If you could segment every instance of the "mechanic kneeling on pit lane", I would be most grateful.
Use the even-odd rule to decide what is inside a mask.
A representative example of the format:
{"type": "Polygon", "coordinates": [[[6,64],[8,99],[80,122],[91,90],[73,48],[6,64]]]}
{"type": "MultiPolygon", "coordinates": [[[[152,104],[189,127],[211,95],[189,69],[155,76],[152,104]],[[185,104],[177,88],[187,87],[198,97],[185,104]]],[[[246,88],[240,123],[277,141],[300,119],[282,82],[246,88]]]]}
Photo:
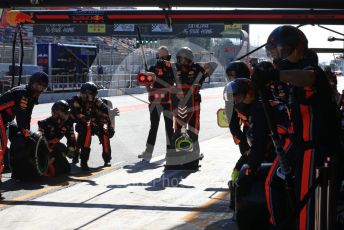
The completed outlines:
{"type": "Polygon", "coordinates": [[[48,172],[46,174],[50,176],[55,176],[63,174],[70,174],[71,167],[66,157],[72,158],[76,153],[76,140],[74,132],[73,123],[70,119],[70,108],[68,102],[61,100],[54,103],[51,109],[52,115],[48,118],[44,120],[38,122],[39,130],[46,139],[48,143],[49,153],[50,151],[48,172]],[[67,140],[67,146],[59,141],[65,136],[67,140]]]}

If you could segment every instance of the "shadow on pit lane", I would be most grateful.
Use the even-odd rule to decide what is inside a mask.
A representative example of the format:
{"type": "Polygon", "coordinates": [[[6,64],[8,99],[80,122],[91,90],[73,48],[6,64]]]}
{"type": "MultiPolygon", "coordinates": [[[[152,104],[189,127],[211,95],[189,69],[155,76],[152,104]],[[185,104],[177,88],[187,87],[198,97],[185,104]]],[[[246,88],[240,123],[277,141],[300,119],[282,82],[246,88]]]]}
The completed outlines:
{"type": "Polygon", "coordinates": [[[141,172],[147,170],[153,170],[164,166],[161,164],[166,160],[164,159],[158,161],[149,163],[144,161],[140,161],[130,165],[125,165],[123,168],[129,173],[136,173],[141,172]]]}
{"type": "Polygon", "coordinates": [[[169,187],[180,188],[184,188],[188,189],[190,188],[194,188],[194,186],[190,186],[181,184],[182,180],[186,178],[191,174],[195,172],[193,171],[185,171],[187,170],[181,171],[164,171],[164,173],[158,178],[152,180],[152,181],[144,183],[140,182],[136,183],[132,183],[120,185],[110,185],[106,187],[112,189],[117,189],[131,187],[146,187],[145,190],[150,191],[159,191],[164,190],[169,187]]]}
{"type": "Polygon", "coordinates": [[[115,189],[119,189],[123,188],[139,186],[140,187],[147,187],[146,190],[151,191],[156,191],[163,190],[167,187],[171,187],[190,188],[195,188],[192,186],[186,186],[179,183],[189,175],[195,171],[175,171],[171,172],[171,170],[169,173],[165,173],[159,178],[153,180],[153,181],[146,183],[133,183],[121,185],[111,185],[107,186],[107,190],[93,196],[86,200],[80,203],[82,204],[94,199],[115,189]]]}
{"type": "Polygon", "coordinates": [[[194,186],[190,186],[181,184],[182,180],[183,180],[193,173],[195,173],[195,171],[183,170],[177,171],[167,170],[158,178],[155,179],[150,182],[149,183],[150,187],[148,187],[144,190],[151,191],[159,191],[164,190],[169,187],[188,188],[194,188],[194,186]]]}
{"type": "Polygon", "coordinates": [[[219,230],[223,229],[230,230],[237,230],[238,228],[236,222],[231,219],[225,219],[213,223],[206,227],[205,230],[219,230]]]}
{"type": "MultiPolygon", "coordinates": [[[[195,210],[195,207],[181,206],[170,206],[162,205],[164,206],[150,205],[145,205],[125,204],[121,204],[99,203],[80,203],[64,202],[46,201],[28,200],[26,201],[19,201],[12,203],[9,201],[2,201],[3,204],[9,203],[14,206],[18,206],[23,205],[28,206],[28,205],[32,206],[53,207],[77,208],[84,208],[91,209],[89,208],[101,209],[128,210],[137,210],[160,211],[168,211],[187,212],[191,212],[195,210]]],[[[211,211],[211,214],[214,215],[214,211],[211,211]]],[[[215,211],[215,213],[219,213],[220,211],[215,211]]],[[[207,213],[207,210],[203,211],[207,213]]]]}
{"type": "Polygon", "coordinates": [[[203,191],[221,192],[226,192],[230,189],[226,188],[208,188],[203,191]]]}
{"type": "MultiPolygon", "coordinates": [[[[86,203],[86,201],[81,203],[62,202],[44,201],[31,200],[27,201],[19,201],[15,202],[7,201],[0,201],[4,204],[10,204],[14,206],[18,206],[23,205],[27,206],[48,207],[52,207],[57,208],[55,207],[72,208],[85,208],[89,209],[93,208],[98,209],[104,209],[108,210],[106,213],[102,214],[94,219],[93,219],[79,227],[74,229],[79,229],[83,228],[92,223],[100,219],[109,214],[119,210],[131,210],[154,211],[186,212],[188,213],[195,210],[195,207],[181,206],[170,206],[162,205],[164,206],[152,205],[143,205],[121,204],[97,203],[86,203]]],[[[221,214],[217,212],[223,212],[221,210],[210,211],[209,215],[214,215],[221,214]]],[[[183,228],[186,230],[193,229],[197,229],[195,228],[183,228]]],[[[205,210],[203,211],[206,213],[209,211],[205,210]]],[[[175,228],[178,229],[180,228],[175,228]]]]}
{"type": "Polygon", "coordinates": [[[169,229],[172,230],[191,230],[189,229],[200,230],[238,230],[238,228],[236,222],[229,218],[230,219],[225,219],[221,220],[211,223],[212,224],[207,223],[207,220],[191,220],[184,224],[171,228],[169,229]]]}
{"type": "MultiPolygon", "coordinates": [[[[85,179],[93,173],[101,171],[104,167],[90,168],[90,172],[82,172],[78,166],[72,165],[72,170],[71,174],[67,175],[63,175],[55,177],[51,177],[43,176],[31,181],[24,181],[9,179],[1,183],[1,191],[6,192],[16,191],[21,190],[35,190],[40,189],[46,186],[55,186],[59,185],[62,186],[66,186],[71,183],[78,182],[84,182],[88,183],[93,186],[97,185],[93,180],[85,179]]],[[[10,176],[10,173],[6,175],[10,176]]]]}

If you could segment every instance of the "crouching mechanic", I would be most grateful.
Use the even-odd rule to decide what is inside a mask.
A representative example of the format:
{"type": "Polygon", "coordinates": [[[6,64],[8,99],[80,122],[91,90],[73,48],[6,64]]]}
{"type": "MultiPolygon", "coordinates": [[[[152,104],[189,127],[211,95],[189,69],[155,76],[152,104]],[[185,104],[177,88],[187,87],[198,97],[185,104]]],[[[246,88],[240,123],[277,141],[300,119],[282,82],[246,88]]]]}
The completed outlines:
{"type": "MultiPolygon", "coordinates": [[[[225,98],[225,110],[229,124],[229,128],[234,140],[235,144],[239,146],[239,148],[241,155],[234,168],[231,175],[231,179],[234,183],[237,180],[241,167],[246,163],[247,159],[247,155],[246,153],[250,148],[247,142],[246,134],[248,127],[248,122],[245,122],[242,116],[233,108],[233,101],[229,98],[225,98]]],[[[229,83],[233,80],[239,78],[245,78],[249,79],[250,73],[248,66],[244,62],[238,61],[233,61],[227,66],[226,71],[226,76],[229,83]]],[[[225,89],[226,92],[226,86],[225,89]]]]}
{"type": "MultiPolygon", "coordinates": [[[[111,109],[99,98],[97,98],[98,90],[96,85],[92,82],[88,82],[83,84],[80,90],[80,94],[74,97],[70,100],[68,102],[71,107],[71,116],[76,125],[76,132],[78,133],[77,140],[77,148],[80,149],[81,168],[84,172],[89,170],[88,163],[90,152],[91,139],[93,135],[97,135],[103,147],[102,157],[104,161],[104,166],[108,166],[111,159],[111,148],[109,139],[113,137],[115,132],[110,118],[119,115],[119,111],[117,108],[111,109]]],[[[78,163],[78,156],[74,156],[73,163],[78,163]]]]}
{"type": "Polygon", "coordinates": [[[48,144],[50,155],[49,165],[47,174],[50,176],[55,176],[63,174],[70,174],[71,167],[66,157],[72,158],[76,152],[76,141],[73,124],[69,118],[70,112],[70,108],[68,102],[61,100],[54,103],[51,109],[52,115],[48,118],[44,120],[38,122],[39,130],[46,139],[48,144]],[[65,136],[67,140],[67,146],[59,141],[65,136]]]}
{"type": "Polygon", "coordinates": [[[38,99],[40,95],[47,87],[49,82],[48,75],[42,72],[37,72],[30,76],[28,85],[19,86],[15,87],[1,95],[0,100],[0,156],[0,182],[3,169],[3,160],[7,145],[8,137],[7,139],[6,131],[10,122],[12,122],[16,117],[16,124],[14,128],[20,132],[27,138],[30,134],[30,126],[32,111],[35,104],[38,104],[38,99]]]}

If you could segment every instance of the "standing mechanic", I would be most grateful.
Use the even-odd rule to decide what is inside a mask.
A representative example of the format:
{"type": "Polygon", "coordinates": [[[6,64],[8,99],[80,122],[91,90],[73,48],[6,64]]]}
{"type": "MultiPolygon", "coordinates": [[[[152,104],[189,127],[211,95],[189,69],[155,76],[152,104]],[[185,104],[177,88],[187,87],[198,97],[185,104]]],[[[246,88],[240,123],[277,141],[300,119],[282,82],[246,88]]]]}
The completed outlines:
{"type": "Polygon", "coordinates": [[[166,140],[166,150],[168,153],[172,149],[171,145],[173,133],[173,122],[172,107],[171,94],[170,90],[175,82],[171,62],[170,63],[171,56],[167,47],[162,45],[158,50],[156,64],[150,67],[148,71],[155,74],[156,78],[155,82],[151,85],[146,87],[148,91],[149,97],[149,102],[150,120],[151,124],[146,144],[146,150],[138,156],[146,161],[150,161],[154,148],[156,140],[160,119],[161,113],[163,114],[165,124],[166,140]]]}
{"type": "MultiPolygon", "coordinates": [[[[295,27],[291,26],[279,26],[268,37],[266,49],[268,55],[273,61],[277,69],[264,70],[260,69],[256,69],[252,77],[257,88],[264,88],[270,81],[280,81],[289,84],[290,90],[290,99],[289,106],[291,110],[291,121],[288,129],[291,134],[291,140],[296,152],[295,160],[291,164],[295,179],[295,189],[297,201],[301,201],[308,192],[315,179],[315,168],[323,166],[327,156],[338,156],[340,148],[339,143],[339,127],[338,110],[335,103],[330,85],[326,76],[319,66],[313,64],[305,57],[308,47],[308,40],[302,31],[295,27]]],[[[300,212],[295,222],[295,228],[302,230],[313,230],[315,227],[315,199],[313,195],[309,200],[306,205],[300,212]]],[[[277,228],[280,223],[274,223],[272,217],[272,222],[277,228]]]]}

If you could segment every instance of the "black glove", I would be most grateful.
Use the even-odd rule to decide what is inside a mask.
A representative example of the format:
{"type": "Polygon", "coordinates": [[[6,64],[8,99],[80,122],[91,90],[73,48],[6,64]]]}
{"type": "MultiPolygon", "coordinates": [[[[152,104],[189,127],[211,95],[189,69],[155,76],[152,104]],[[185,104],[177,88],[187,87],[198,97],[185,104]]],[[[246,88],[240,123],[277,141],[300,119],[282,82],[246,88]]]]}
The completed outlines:
{"type": "Polygon", "coordinates": [[[260,89],[266,86],[269,82],[274,81],[279,81],[279,74],[280,74],[279,70],[271,68],[267,69],[260,68],[259,65],[258,66],[254,68],[254,72],[252,75],[252,80],[253,84],[256,89],[260,89]]]}
{"type": "Polygon", "coordinates": [[[109,128],[108,131],[108,137],[111,138],[114,136],[115,132],[116,131],[112,128],[109,128]]]}
{"type": "Polygon", "coordinates": [[[75,147],[73,146],[69,146],[67,150],[66,157],[67,157],[71,159],[75,156],[76,156],[76,151],[77,151],[75,147]]]}

